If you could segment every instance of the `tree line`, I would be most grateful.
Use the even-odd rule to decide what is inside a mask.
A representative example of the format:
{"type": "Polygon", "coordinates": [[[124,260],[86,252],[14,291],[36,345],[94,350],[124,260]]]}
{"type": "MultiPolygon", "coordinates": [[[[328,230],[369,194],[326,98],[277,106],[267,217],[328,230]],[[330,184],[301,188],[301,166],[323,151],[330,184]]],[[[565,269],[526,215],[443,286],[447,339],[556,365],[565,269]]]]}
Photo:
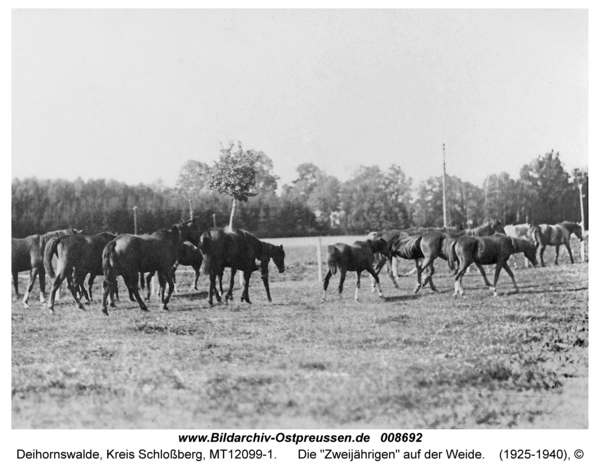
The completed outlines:
{"type": "MultiPolygon", "coordinates": [[[[228,225],[233,219],[232,202],[237,205],[233,226],[246,229],[261,237],[280,237],[347,234],[364,234],[373,230],[419,226],[443,226],[442,176],[432,177],[416,185],[396,164],[384,170],[377,166],[360,166],[346,182],[328,174],[311,162],[297,166],[297,179],[278,190],[278,176],[274,173],[272,160],[261,151],[245,150],[239,144],[223,148],[218,161],[211,166],[192,159],[182,166],[176,186],[170,188],[160,183],[132,185],[105,179],[77,180],[24,178],[12,180],[12,237],[19,237],[71,227],[90,233],[103,232],[134,233],[134,214],[139,233],[153,232],[193,215],[201,228],[228,225]],[[242,170],[236,174],[232,170],[237,164],[242,170]]],[[[588,222],[588,172],[577,168],[570,175],[565,169],[558,152],[551,151],[523,166],[517,179],[513,179],[506,173],[488,176],[481,187],[452,176],[446,177],[447,216],[449,225],[477,226],[489,218],[499,218],[506,224],[526,223],[556,223],[564,220],[581,221],[579,184],[582,188],[586,229],[588,222]]]]}

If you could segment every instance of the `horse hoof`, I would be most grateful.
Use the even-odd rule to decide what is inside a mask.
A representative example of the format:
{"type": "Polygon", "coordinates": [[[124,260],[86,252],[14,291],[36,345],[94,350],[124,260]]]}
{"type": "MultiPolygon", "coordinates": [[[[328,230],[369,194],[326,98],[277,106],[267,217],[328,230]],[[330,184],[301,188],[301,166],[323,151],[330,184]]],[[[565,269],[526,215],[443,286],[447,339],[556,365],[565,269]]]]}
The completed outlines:
{"type": "Polygon", "coordinates": [[[107,316],[108,316],[108,311],[105,307],[104,309],[103,307],[102,312],[103,313],[107,316]]]}
{"type": "Polygon", "coordinates": [[[84,306],[80,304],[79,306],[78,304],[78,309],[83,310],[85,310],[84,306]]]}
{"type": "Polygon", "coordinates": [[[165,304],[164,306],[163,304],[162,309],[168,311],[169,309],[165,304]]]}

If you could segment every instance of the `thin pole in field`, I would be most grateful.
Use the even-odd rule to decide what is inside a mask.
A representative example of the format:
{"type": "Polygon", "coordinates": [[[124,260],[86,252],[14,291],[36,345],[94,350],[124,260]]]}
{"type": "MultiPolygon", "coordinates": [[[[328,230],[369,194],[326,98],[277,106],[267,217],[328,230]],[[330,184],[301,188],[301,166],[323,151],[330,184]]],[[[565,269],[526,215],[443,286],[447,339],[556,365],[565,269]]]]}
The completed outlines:
{"type": "Polygon", "coordinates": [[[318,281],[322,283],[322,264],[321,243],[321,238],[319,237],[317,241],[317,254],[318,268],[317,266],[318,274],[318,281]]]}
{"type": "Polygon", "coordinates": [[[443,221],[444,227],[448,227],[447,220],[447,215],[446,192],[446,172],[445,149],[445,143],[443,143],[443,181],[442,179],[443,187],[443,221]]]}
{"type": "MultiPolygon", "coordinates": [[[[582,189],[583,185],[584,184],[580,183],[578,185],[580,196],[581,221],[581,223],[582,233],[583,233],[585,229],[584,218],[584,213],[583,194],[582,189]]],[[[582,240],[580,244],[580,249],[582,262],[585,262],[585,250],[584,241],[582,240]]]]}
{"type": "Polygon", "coordinates": [[[134,233],[136,236],[138,231],[137,226],[137,206],[133,206],[134,227],[134,233]]]}

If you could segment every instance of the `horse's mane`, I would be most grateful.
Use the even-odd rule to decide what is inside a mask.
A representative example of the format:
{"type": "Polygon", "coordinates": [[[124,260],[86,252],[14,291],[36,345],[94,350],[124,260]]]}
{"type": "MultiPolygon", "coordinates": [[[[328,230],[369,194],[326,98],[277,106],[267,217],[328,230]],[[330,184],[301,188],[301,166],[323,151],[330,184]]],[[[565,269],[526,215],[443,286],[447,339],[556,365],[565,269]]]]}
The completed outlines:
{"type": "Polygon", "coordinates": [[[66,230],[61,230],[53,231],[40,235],[40,245],[43,246],[52,238],[54,237],[58,237],[66,235],[78,234],[82,232],[75,229],[64,229],[66,230]]]}
{"type": "Polygon", "coordinates": [[[578,228],[582,227],[577,223],[569,221],[564,221],[559,225],[561,225],[571,233],[578,228]]]}
{"type": "Polygon", "coordinates": [[[473,229],[465,229],[453,235],[457,235],[476,236],[487,235],[489,230],[493,229],[497,226],[501,224],[499,220],[490,220],[485,223],[473,229]]]}

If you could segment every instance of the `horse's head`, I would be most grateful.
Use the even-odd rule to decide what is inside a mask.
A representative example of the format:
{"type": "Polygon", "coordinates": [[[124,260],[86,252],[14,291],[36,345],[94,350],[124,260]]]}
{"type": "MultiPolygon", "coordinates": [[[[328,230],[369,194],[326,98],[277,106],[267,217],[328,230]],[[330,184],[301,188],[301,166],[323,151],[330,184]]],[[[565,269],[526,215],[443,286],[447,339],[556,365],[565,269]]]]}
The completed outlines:
{"type": "MultiPolygon", "coordinates": [[[[567,229],[573,234],[581,241],[583,241],[583,234],[582,227],[580,224],[576,223],[568,223],[567,229]]],[[[567,222],[563,224],[566,226],[567,222]]]]}
{"type": "Polygon", "coordinates": [[[200,241],[200,235],[198,227],[195,222],[195,218],[189,220],[178,224],[177,225],[181,234],[181,242],[187,241],[191,242],[194,246],[198,246],[200,241]]]}
{"type": "Polygon", "coordinates": [[[377,238],[369,239],[368,242],[370,243],[371,249],[373,253],[381,253],[384,249],[385,248],[387,243],[384,238],[379,237],[375,237],[377,238]]]}
{"type": "Polygon", "coordinates": [[[502,221],[500,219],[496,219],[491,221],[492,227],[495,233],[503,234],[506,235],[502,221]]]}
{"type": "Polygon", "coordinates": [[[282,245],[278,246],[273,246],[271,250],[271,258],[275,264],[279,271],[279,273],[283,273],[285,270],[285,253],[282,245]]]}
{"type": "Polygon", "coordinates": [[[526,258],[531,262],[533,266],[537,266],[537,246],[538,246],[537,242],[535,242],[524,240],[523,242],[525,246],[524,247],[524,252],[523,252],[526,258]]]}

